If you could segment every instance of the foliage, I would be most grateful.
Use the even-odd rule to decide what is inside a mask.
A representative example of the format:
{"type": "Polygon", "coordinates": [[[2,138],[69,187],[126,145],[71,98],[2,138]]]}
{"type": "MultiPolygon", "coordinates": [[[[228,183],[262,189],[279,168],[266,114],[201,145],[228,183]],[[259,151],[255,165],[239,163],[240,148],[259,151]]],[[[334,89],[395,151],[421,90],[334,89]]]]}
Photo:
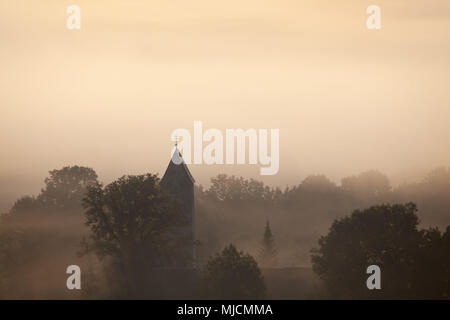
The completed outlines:
{"type": "Polygon", "coordinates": [[[312,261],[314,270],[323,281],[331,297],[348,298],[442,298],[449,294],[445,290],[445,267],[448,271],[449,261],[437,261],[445,251],[440,234],[437,230],[419,231],[417,227],[419,222],[416,212],[416,206],[412,202],[404,205],[386,205],[374,206],[362,211],[356,210],[349,216],[336,220],[332,225],[328,234],[319,240],[319,248],[313,250],[312,261]],[[366,268],[370,265],[378,265],[382,271],[382,290],[369,291],[366,286],[366,268]]]}
{"type": "Polygon", "coordinates": [[[208,195],[216,200],[225,202],[246,201],[272,201],[276,194],[276,190],[270,188],[259,181],[252,179],[247,180],[242,177],[228,176],[224,174],[220,174],[211,179],[211,185],[207,192],[208,195]]]}
{"type": "Polygon", "coordinates": [[[342,189],[352,193],[358,197],[366,200],[372,198],[376,198],[384,195],[390,191],[391,187],[388,177],[376,170],[372,170],[358,174],[360,175],[343,178],[341,181],[342,189]]]}
{"type": "Polygon", "coordinates": [[[66,209],[79,209],[83,198],[88,187],[97,183],[97,175],[93,169],[85,167],[75,166],[70,166],[57,170],[53,170],[49,172],[49,177],[45,179],[45,183],[46,187],[41,192],[37,199],[46,207],[52,207],[66,209]]]}
{"type": "MultiPolygon", "coordinates": [[[[333,239],[348,241],[349,259],[341,265],[342,270],[355,269],[354,261],[365,251],[370,261],[381,261],[394,271],[386,273],[382,267],[383,297],[449,298],[449,281],[450,230],[441,233],[437,227],[444,228],[449,225],[450,191],[450,169],[445,167],[432,170],[422,182],[405,184],[392,188],[384,174],[372,171],[343,179],[341,185],[336,184],[323,175],[310,175],[298,184],[284,189],[270,188],[261,181],[225,175],[214,177],[209,188],[195,187],[196,237],[203,244],[196,248],[196,265],[204,265],[209,256],[223,248],[226,243],[232,242],[249,249],[251,254],[259,254],[256,244],[261,235],[260,221],[266,217],[283,232],[276,236],[278,266],[299,266],[308,263],[310,248],[316,244],[320,234],[325,233],[334,220],[345,220],[344,216],[358,208],[368,208],[381,203],[416,202],[423,230],[411,226],[403,233],[392,232],[391,228],[398,228],[398,224],[382,223],[374,217],[386,214],[373,215],[374,223],[366,221],[368,233],[363,233],[348,227],[346,234],[333,239]],[[381,240],[381,246],[390,249],[383,252],[371,238],[381,240]]],[[[97,189],[96,173],[90,168],[74,166],[51,171],[40,194],[19,198],[8,214],[3,215],[0,224],[0,285],[7,298],[68,298],[67,290],[60,290],[65,274],[60,272],[67,264],[77,262],[87,273],[86,256],[79,260],[75,255],[81,237],[92,230],[83,225],[80,200],[90,185],[97,189]]],[[[140,247],[152,247],[142,255],[126,250],[126,245],[105,241],[109,235],[99,238],[98,242],[88,239],[85,248],[103,258],[101,262],[94,258],[91,273],[99,282],[97,287],[105,289],[102,294],[92,289],[91,297],[109,296],[108,290],[116,284],[122,298],[133,297],[127,290],[136,282],[129,274],[144,274],[142,282],[157,290],[160,283],[151,282],[158,278],[154,269],[169,262],[172,250],[177,250],[178,245],[168,231],[166,243],[161,247],[155,244],[165,237],[150,233],[153,240],[140,247]],[[101,278],[108,277],[103,282],[99,277],[100,268],[105,268],[106,272],[101,272],[101,278]],[[135,267],[141,259],[145,261],[141,269],[135,267]],[[118,249],[119,254],[111,254],[118,249]]],[[[112,215],[106,221],[129,228],[123,224],[129,217],[127,208],[138,209],[135,192],[132,187],[117,203],[109,200],[111,207],[103,206],[104,213],[125,212],[123,221],[121,214],[112,215]]],[[[345,292],[346,284],[335,296],[379,297],[377,292],[368,293],[364,286],[362,296],[354,287],[355,282],[364,285],[367,278],[364,265],[358,278],[337,279],[348,284],[350,293],[345,292]]],[[[100,197],[106,201],[106,187],[101,187],[100,197]]],[[[140,239],[123,237],[124,243],[140,239]]],[[[152,296],[148,294],[138,294],[139,298],[152,296]]],[[[260,266],[265,264],[258,255],[260,266]]],[[[336,244],[338,253],[341,248],[336,244]]]]}
{"type": "Polygon", "coordinates": [[[275,240],[270,227],[269,221],[267,221],[264,233],[259,256],[259,260],[262,266],[269,267],[274,267],[277,262],[277,252],[275,244],[275,240]]]}
{"type": "Polygon", "coordinates": [[[68,166],[58,170],[53,170],[49,172],[49,176],[45,180],[45,186],[37,197],[24,196],[18,199],[10,211],[11,214],[16,216],[46,212],[77,211],[81,210],[82,199],[84,196],[88,187],[97,183],[97,175],[93,169],[87,167],[73,166],[68,166]]]}
{"type": "Polygon", "coordinates": [[[238,250],[231,244],[224,248],[222,252],[209,260],[206,265],[203,272],[203,278],[205,290],[208,299],[235,299],[239,300],[248,299],[264,299],[266,290],[264,281],[257,263],[253,257],[238,250]]]}
{"type": "Polygon", "coordinates": [[[177,245],[173,232],[177,226],[182,226],[184,221],[178,203],[162,191],[159,185],[159,178],[155,175],[148,174],[137,176],[125,176],[104,187],[99,183],[89,187],[84,203],[87,226],[91,229],[91,237],[87,247],[97,253],[100,258],[110,257],[117,266],[131,295],[140,296],[148,294],[147,289],[151,287],[151,269],[165,266],[176,251],[177,245]]]}

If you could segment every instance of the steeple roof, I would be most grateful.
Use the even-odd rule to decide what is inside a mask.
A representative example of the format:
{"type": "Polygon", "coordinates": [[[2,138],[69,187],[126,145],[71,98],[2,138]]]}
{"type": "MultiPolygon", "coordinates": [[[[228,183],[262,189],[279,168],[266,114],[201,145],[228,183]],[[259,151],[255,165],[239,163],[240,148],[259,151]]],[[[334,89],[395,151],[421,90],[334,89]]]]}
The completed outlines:
{"type": "Polygon", "coordinates": [[[189,170],[180,152],[176,146],[175,150],[170,161],[168,166],[162,179],[161,178],[161,182],[163,185],[166,181],[164,180],[171,179],[175,179],[176,177],[185,176],[190,180],[193,185],[195,182],[195,180],[189,170]]]}

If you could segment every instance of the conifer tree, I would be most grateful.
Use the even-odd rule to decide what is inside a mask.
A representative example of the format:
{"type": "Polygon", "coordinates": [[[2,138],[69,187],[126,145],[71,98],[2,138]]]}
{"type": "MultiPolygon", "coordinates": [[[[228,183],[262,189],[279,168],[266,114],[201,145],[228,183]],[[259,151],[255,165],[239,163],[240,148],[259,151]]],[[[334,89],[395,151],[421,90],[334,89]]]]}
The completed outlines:
{"type": "Polygon", "coordinates": [[[267,267],[272,267],[276,266],[277,260],[277,252],[275,244],[275,240],[271,230],[269,221],[267,221],[264,233],[260,251],[259,258],[261,265],[267,267]]]}

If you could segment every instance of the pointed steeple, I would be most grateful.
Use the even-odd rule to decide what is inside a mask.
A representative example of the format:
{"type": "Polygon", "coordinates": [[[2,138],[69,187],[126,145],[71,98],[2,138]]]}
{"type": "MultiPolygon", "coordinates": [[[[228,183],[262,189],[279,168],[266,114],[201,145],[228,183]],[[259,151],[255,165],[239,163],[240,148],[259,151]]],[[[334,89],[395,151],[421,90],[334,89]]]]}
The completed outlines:
{"type": "Polygon", "coordinates": [[[163,190],[175,197],[181,204],[182,213],[186,218],[186,224],[182,227],[176,229],[181,238],[185,239],[186,248],[184,250],[184,258],[180,257],[175,263],[177,267],[184,266],[184,267],[191,266],[195,259],[194,238],[195,205],[194,196],[194,187],[195,181],[182,157],[177,145],[176,143],[170,162],[160,183],[163,190]]]}
{"type": "Polygon", "coordinates": [[[195,182],[195,180],[191,174],[183,158],[181,153],[178,148],[176,143],[173,154],[165,173],[161,181],[164,185],[164,182],[167,178],[169,176],[175,177],[176,175],[178,178],[178,180],[182,178],[182,176],[186,176],[190,181],[193,185],[195,182]]]}

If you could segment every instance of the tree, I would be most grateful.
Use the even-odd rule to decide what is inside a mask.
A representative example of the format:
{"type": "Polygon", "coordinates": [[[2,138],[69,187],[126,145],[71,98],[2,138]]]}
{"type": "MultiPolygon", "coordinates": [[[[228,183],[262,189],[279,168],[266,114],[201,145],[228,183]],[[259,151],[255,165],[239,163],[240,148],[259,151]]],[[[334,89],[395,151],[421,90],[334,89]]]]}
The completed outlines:
{"type": "Polygon", "coordinates": [[[445,262],[444,280],[446,284],[445,293],[445,295],[446,299],[450,299],[450,226],[448,226],[445,233],[444,233],[442,237],[443,245],[443,254],[442,256],[445,262]]]}
{"type": "Polygon", "coordinates": [[[363,200],[368,200],[382,196],[389,192],[391,190],[391,186],[388,177],[376,170],[372,170],[358,174],[360,175],[343,178],[341,181],[341,185],[342,189],[353,194],[355,196],[363,200]]]}
{"type": "Polygon", "coordinates": [[[418,256],[422,235],[417,228],[418,222],[416,206],[412,203],[402,205],[388,205],[374,206],[362,211],[356,210],[349,216],[334,221],[328,234],[319,239],[319,249],[313,249],[312,260],[314,270],[323,281],[330,295],[334,297],[347,298],[410,298],[420,296],[420,289],[416,285],[418,274],[418,256]],[[366,269],[369,265],[378,265],[382,271],[382,290],[367,290],[366,283],[367,276],[366,269]]]}
{"type": "Polygon", "coordinates": [[[437,226],[444,229],[450,224],[450,217],[449,213],[450,203],[450,168],[442,167],[430,171],[422,181],[415,183],[403,184],[396,188],[393,193],[393,198],[397,201],[412,201],[416,203],[420,209],[421,222],[425,225],[437,226]]]}
{"type": "Polygon", "coordinates": [[[34,197],[28,196],[24,196],[16,200],[16,201],[10,211],[10,213],[14,216],[20,216],[29,214],[37,211],[41,209],[38,202],[34,197]]]}
{"type": "Polygon", "coordinates": [[[97,183],[97,175],[93,169],[87,167],[73,166],[68,166],[58,170],[49,171],[50,176],[45,179],[45,188],[41,192],[37,199],[44,207],[48,208],[57,209],[72,210],[81,209],[82,201],[88,187],[97,183]]]}
{"type": "Polygon", "coordinates": [[[261,264],[262,265],[268,267],[272,267],[276,265],[277,256],[277,252],[273,235],[271,231],[269,221],[268,222],[267,220],[260,251],[259,260],[261,264]]]}
{"type": "Polygon", "coordinates": [[[252,179],[245,179],[242,177],[228,176],[225,174],[218,174],[215,178],[211,178],[211,185],[206,192],[210,197],[216,200],[232,203],[236,203],[253,201],[253,202],[257,201],[261,202],[266,201],[268,202],[273,200],[275,191],[267,186],[265,186],[263,182],[252,179]]]}
{"type": "Polygon", "coordinates": [[[450,270],[450,248],[446,242],[446,234],[442,235],[440,231],[436,228],[431,228],[427,230],[421,230],[421,237],[415,263],[412,267],[415,271],[414,280],[411,284],[411,289],[416,293],[416,297],[428,299],[448,299],[450,292],[449,272],[450,270]]]}
{"type": "MultiPolygon", "coordinates": [[[[22,256],[21,254],[19,259],[19,254],[22,248],[21,234],[18,233],[11,230],[5,230],[4,226],[0,224],[0,295],[0,299],[4,299],[10,297],[11,293],[14,287],[14,280],[16,280],[17,275],[14,273],[17,269],[17,264],[22,256]]],[[[3,224],[3,216],[0,220],[3,224]]]]}
{"type": "Polygon", "coordinates": [[[447,191],[450,186],[450,166],[449,168],[445,167],[440,167],[435,169],[428,173],[426,177],[424,182],[434,186],[436,187],[447,188],[447,191]]]}
{"type": "Polygon", "coordinates": [[[295,186],[291,189],[287,189],[283,198],[285,198],[284,204],[292,210],[302,211],[303,216],[309,213],[314,216],[316,211],[325,212],[329,211],[329,207],[335,207],[341,205],[344,195],[341,189],[338,187],[324,175],[309,175],[297,186],[295,186]]]}
{"type": "Polygon", "coordinates": [[[326,176],[322,175],[310,175],[305,178],[302,182],[301,187],[304,191],[321,193],[325,193],[336,190],[336,185],[327,178],[326,176]]]}
{"type": "Polygon", "coordinates": [[[234,245],[230,244],[221,253],[210,259],[207,263],[203,272],[203,280],[207,298],[214,299],[236,299],[240,300],[249,299],[262,299],[265,297],[266,289],[263,277],[255,259],[248,254],[244,254],[242,251],[238,251],[234,245]]]}
{"type": "Polygon", "coordinates": [[[121,276],[123,284],[129,295],[136,297],[147,297],[156,293],[152,289],[157,287],[157,279],[152,273],[153,269],[164,267],[177,252],[178,244],[174,229],[182,225],[184,221],[179,204],[173,198],[162,191],[159,184],[159,178],[155,175],[147,174],[138,176],[125,176],[104,187],[98,183],[88,188],[87,195],[84,200],[86,223],[91,229],[91,236],[90,241],[86,243],[87,250],[93,250],[102,259],[106,257],[111,258],[121,276]]]}
{"type": "Polygon", "coordinates": [[[82,199],[86,193],[87,187],[97,183],[97,175],[93,169],[87,167],[73,166],[68,166],[61,169],[49,171],[49,176],[45,180],[45,187],[37,197],[25,196],[18,199],[10,210],[11,214],[16,217],[23,216],[34,213],[68,211],[77,211],[82,209],[82,199]]]}

